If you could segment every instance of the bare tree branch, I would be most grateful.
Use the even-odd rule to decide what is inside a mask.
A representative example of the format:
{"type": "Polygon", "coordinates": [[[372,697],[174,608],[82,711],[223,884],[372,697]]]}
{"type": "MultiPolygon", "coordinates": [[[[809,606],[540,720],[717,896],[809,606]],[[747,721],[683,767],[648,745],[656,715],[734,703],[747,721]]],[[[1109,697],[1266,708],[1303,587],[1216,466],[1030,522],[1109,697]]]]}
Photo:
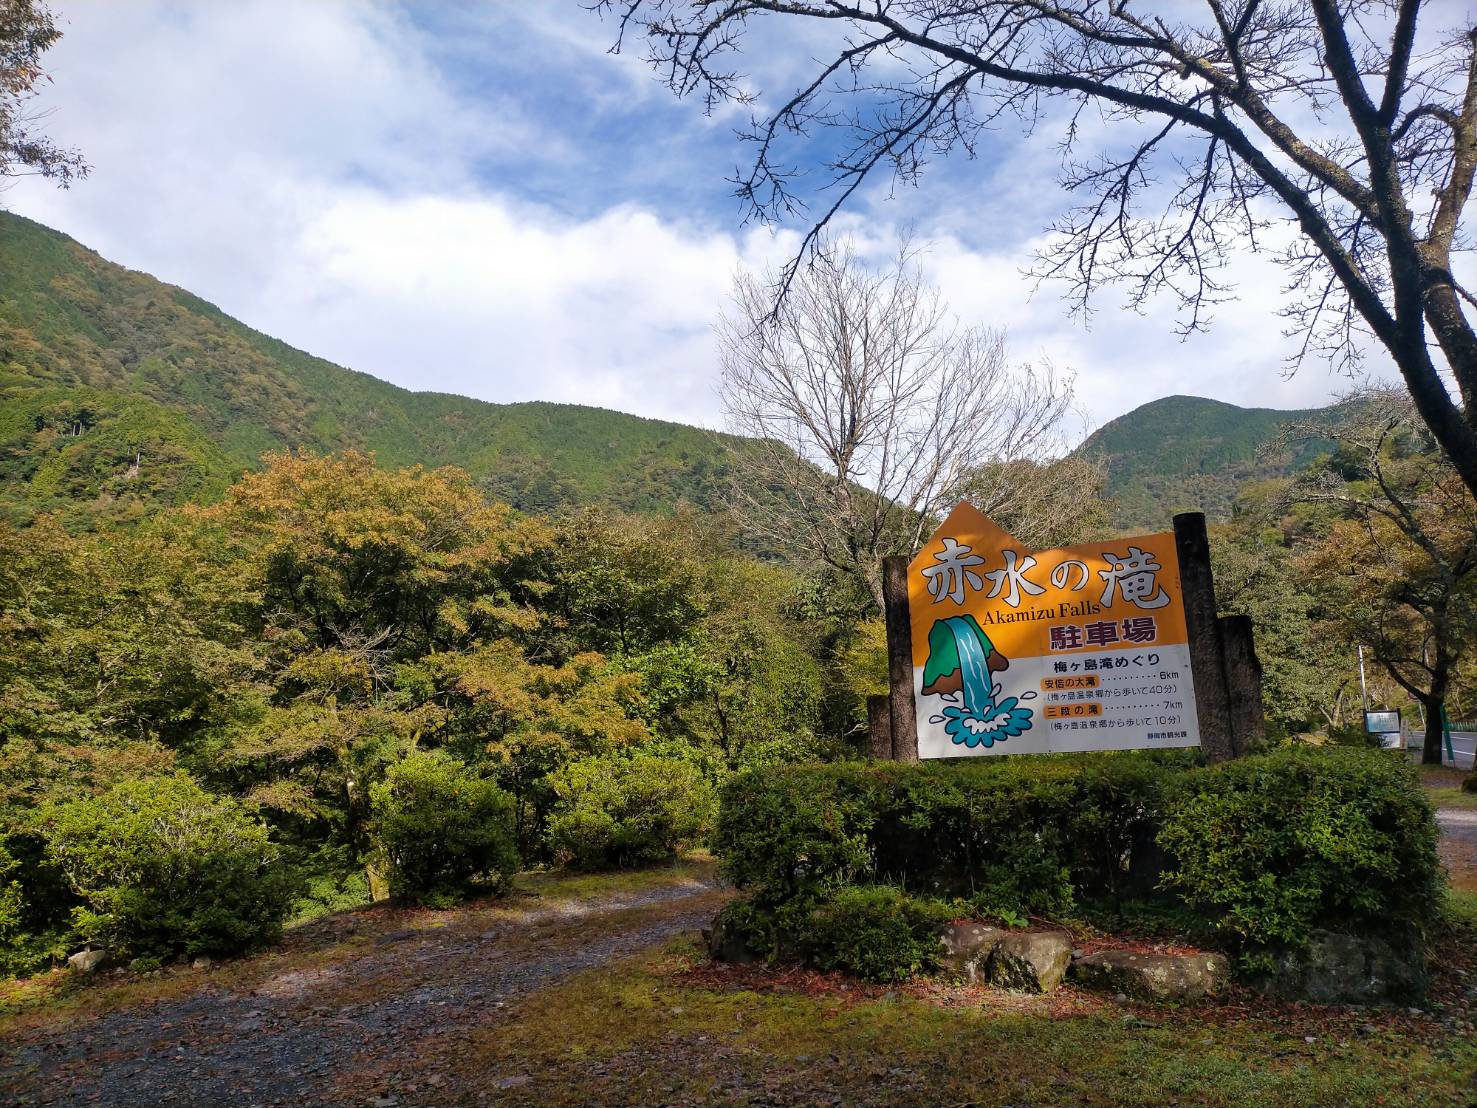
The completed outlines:
{"type": "MultiPolygon", "coordinates": [[[[905,245],[890,264],[876,271],[867,268],[849,243],[824,243],[811,265],[789,272],[788,292],[775,296],[785,274],[745,275],[737,280],[733,309],[719,325],[724,400],[730,428],[757,441],[757,447],[737,453],[736,505],[761,538],[825,564],[864,586],[880,606],[880,567],[884,555],[912,552],[983,467],[1044,458],[1059,445],[1058,430],[1071,402],[1071,383],[1051,371],[1009,364],[1003,333],[961,328],[950,319],[936,292],[924,284],[905,245]]],[[[1027,476],[1019,469],[997,476],[997,487],[1027,476]]]]}
{"type": "Polygon", "coordinates": [[[1178,300],[1182,332],[1205,327],[1211,307],[1232,293],[1223,276],[1228,260],[1245,250],[1275,249],[1288,274],[1286,318],[1301,352],[1353,370],[1370,335],[1398,366],[1417,410],[1470,490],[1477,494],[1477,337],[1453,272],[1453,257],[1471,247],[1465,235],[1477,160],[1477,15],[1439,8],[1456,27],[1429,29],[1435,5],[1415,0],[1207,0],[1199,16],[1182,3],[1129,0],[606,0],[594,6],[614,14],[622,31],[644,31],[653,62],[679,96],[701,93],[709,107],[728,100],[762,103],[762,96],[727,66],[758,23],[806,22],[839,32],[837,52],[750,132],[759,154],[738,187],[754,218],[782,219],[806,207],[799,188],[819,130],[841,138],[842,151],[824,161],[835,193],[812,226],[800,255],[810,257],[827,223],[881,167],[908,184],[917,180],[929,157],[976,153],[982,132],[1012,118],[1028,132],[1060,122],[1064,181],[1087,201],[1057,222],[1037,274],[1066,281],[1073,306],[1085,312],[1100,285],[1123,282],[1138,307],[1163,292],[1178,300]],[[1079,113],[1095,104],[1110,125],[1097,158],[1077,158],[1079,113]]]}

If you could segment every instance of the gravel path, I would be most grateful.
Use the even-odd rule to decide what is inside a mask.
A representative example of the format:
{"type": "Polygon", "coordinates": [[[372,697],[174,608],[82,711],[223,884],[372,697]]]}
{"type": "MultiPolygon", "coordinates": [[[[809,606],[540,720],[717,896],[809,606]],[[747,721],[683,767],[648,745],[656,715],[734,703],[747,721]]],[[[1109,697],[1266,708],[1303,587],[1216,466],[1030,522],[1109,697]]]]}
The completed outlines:
{"type": "Polygon", "coordinates": [[[1453,887],[1460,890],[1477,891],[1477,811],[1451,808],[1443,808],[1437,810],[1437,820],[1440,836],[1438,851],[1453,887]]]}
{"type": "Polygon", "coordinates": [[[343,1101],[330,1090],[361,1060],[393,1056],[431,1027],[439,1034],[498,1018],[497,1010],[520,995],[555,984],[574,973],[638,951],[709,921],[718,895],[711,884],[690,880],[638,894],[501,915],[489,930],[449,927],[382,934],[366,949],[329,965],[291,971],[236,989],[207,984],[187,997],[146,1003],[110,1012],[80,1025],[50,1026],[20,1034],[0,1045],[0,1101],[9,1104],[152,1106],[165,1105],[296,1105],[343,1101]]]}

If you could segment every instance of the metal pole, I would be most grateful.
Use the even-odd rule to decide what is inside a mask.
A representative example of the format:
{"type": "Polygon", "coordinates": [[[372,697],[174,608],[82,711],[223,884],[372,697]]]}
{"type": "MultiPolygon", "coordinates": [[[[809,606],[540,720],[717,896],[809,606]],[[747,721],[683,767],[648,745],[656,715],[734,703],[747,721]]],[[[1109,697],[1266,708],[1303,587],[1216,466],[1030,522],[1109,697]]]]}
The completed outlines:
{"type": "Polygon", "coordinates": [[[1367,713],[1369,709],[1369,703],[1366,680],[1364,657],[1364,649],[1362,645],[1357,646],[1363,710],[1367,713]]]}

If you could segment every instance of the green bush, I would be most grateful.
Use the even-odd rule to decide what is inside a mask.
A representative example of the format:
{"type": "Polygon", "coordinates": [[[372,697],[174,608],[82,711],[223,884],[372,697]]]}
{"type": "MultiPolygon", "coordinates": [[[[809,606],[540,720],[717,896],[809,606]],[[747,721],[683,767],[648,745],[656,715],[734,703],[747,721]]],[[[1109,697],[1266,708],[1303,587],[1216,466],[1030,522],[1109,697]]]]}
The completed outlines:
{"type": "Polygon", "coordinates": [[[1179,755],[1106,755],[1071,758],[1028,757],[965,763],[853,763],[772,768],[736,776],[724,786],[715,843],[726,876],[765,909],[816,904],[840,887],[857,884],[894,884],[914,894],[967,900],[980,914],[1059,914],[1070,910],[1079,898],[1120,897],[1133,893],[1146,859],[1157,855],[1152,836],[1166,783],[1190,761],[1179,755]]]}
{"type": "Polygon", "coordinates": [[[385,865],[391,896],[404,901],[435,906],[453,904],[472,891],[503,891],[519,863],[514,837],[512,801],[504,791],[451,757],[435,752],[420,752],[391,766],[382,780],[371,786],[372,835],[385,865]]]}
{"type": "Polygon", "coordinates": [[[1007,919],[1073,913],[1099,919],[1160,918],[1243,946],[1300,946],[1311,928],[1425,932],[1439,909],[1440,888],[1433,818],[1412,771],[1383,751],[1346,748],[1289,747],[1217,767],[1198,767],[1189,752],[1026,757],[963,763],[859,763],[782,767],[737,775],[724,786],[715,841],[725,876],[747,894],[740,929],[760,951],[820,954],[811,929],[849,889],[888,885],[910,896],[963,902],[958,914],[1007,919]]]}
{"type": "Polygon", "coordinates": [[[639,754],[632,756],[605,756],[571,763],[550,777],[558,799],[548,828],[556,858],[584,869],[636,866],[665,860],[702,841],[711,830],[714,802],[712,790],[697,767],[685,760],[639,754]]]}
{"type": "Polygon", "coordinates": [[[75,904],[62,876],[44,857],[44,844],[38,835],[17,828],[7,833],[0,830],[0,976],[15,976],[35,971],[64,958],[75,943],[71,923],[71,911],[75,904]]]}
{"type": "Polygon", "coordinates": [[[262,823],[241,802],[211,794],[187,774],[122,781],[103,794],[50,806],[39,815],[48,857],[62,873],[81,904],[72,911],[77,935],[90,943],[103,944],[118,953],[149,957],[233,953],[253,949],[277,938],[295,894],[295,878],[262,823]]]}
{"type": "Polygon", "coordinates": [[[1277,751],[1201,770],[1179,782],[1168,803],[1159,840],[1172,860],[1165,883],[1224,935],[1248,946],[1298,946],[1312,928],[1425,936],[1439,911],[1441,888],[1434,817],[1414,770],[1401,758],[1384,751],[1336,748],[1285,747],[1277,751]]]}
{"type": "Polygon", "coordinates": [[[814,909],[805,929],[804,944],[815,964],[824,969],[838,969],[867,980],[886,983],[902,981],[937,968],[940,950],[938,932],[952,914],[940,903],[911,896],[890,885],[840,888],[814,909]]]}

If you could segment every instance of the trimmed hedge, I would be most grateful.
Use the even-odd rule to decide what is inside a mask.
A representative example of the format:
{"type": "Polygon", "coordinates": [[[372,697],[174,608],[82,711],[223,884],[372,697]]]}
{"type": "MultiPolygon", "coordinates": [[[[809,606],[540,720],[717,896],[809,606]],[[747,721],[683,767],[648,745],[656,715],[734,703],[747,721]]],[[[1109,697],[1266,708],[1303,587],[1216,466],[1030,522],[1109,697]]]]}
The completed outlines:
{"type": "Polygon", "coordinates": [[[911,764],[855,763],[774,768],[739,775],[724,787],[715,842],[726,877],[749,896],[731,919],[761,951],[791,950],[817,957],[816,925],[844,889],[886,885],[917,899],[952,903],[957,916],[1063,916],[1167,896],[1206,931],[1239,946],[1297,946],[1314,926],[1347,931],[1402,930],[1422,935],[1435,918],[1440,890],[1433,815],[1412,769],[1383,751],[1286,748],[1219,767],[1196,766],[1193,752],[1124,753],[911,764]]]}
{"type": "Polygon", "coordinates": [[[582,869],[621,868],[666,861],[702,841],[711,829],[715,801],[713,791],[695,764],[672,758],[640,754],[596,757],[573,762],[548,778],[558,797],[549,825],[549,837],[556,859],[582,869]]]}
{"type": "Polygon", "coordinates": [[[185,773],[164,777],[124,780],[102,794],[43,808],[38,818],[48,861],[58,869],[78,902],[71,919],[78,935],[89,942],[104,944],[117,953],[161,958],[175,955],[230,954],[259,948],[277,938],[297,892],[296,879],[259,818],[242,802],[212,794],[185,773]]]}
{"type": "Polygon", "coordinates": [[[741,774],[724,787],[715,844],[728,878],[759,903],[773,906],[820,899],[836,887],[888,882],[912,892],[971,901],[984,913],[1046,914],[1070,911],[1080,897],[1122,897],[1131,893],[1155,853],[1153,837],[1167,784],[1190,765],[1189,757],[1178,754],[1063,759],[1046,757],[960,763],[849,763],[778,768],[741,774]]]}
{"type": "Polygon", "coordinates": [[[372,836],[386,867],[391,895],[398,900],[436,907],[448,907],[470,893],[504,891],[520,864],[513,827],[513,801],[502,789],[457,760],[440,752],[417,752],[390,767],[384,778],[371,787],[372,836]]]}
{"type": "Polygon", "coordinates": [[[840,888],[814,910],[806,924],[805,945],[812,961],[822,969],[839,969],[863,979],[885,983],[897,982],[938,968],[940,952],[937,932],[951,918],[948,908],[939,902],[913,897],[890,885],[840,888]]]}
{"type": "Polygon", "coordinates": [[[1437,830],[1433,813],[1413,769],[1400,758],[1378,751],[1296,747],[1203,769],[1177,782],[1166,806],[1159,841],[1171,860],[1164,883],[1224,935],[1248,946],[1293,947],[1301,945],[1312,928],[1423,937],[1435,921],[1442,894],[1442,875],[1436,852],[1437,830]]]}

